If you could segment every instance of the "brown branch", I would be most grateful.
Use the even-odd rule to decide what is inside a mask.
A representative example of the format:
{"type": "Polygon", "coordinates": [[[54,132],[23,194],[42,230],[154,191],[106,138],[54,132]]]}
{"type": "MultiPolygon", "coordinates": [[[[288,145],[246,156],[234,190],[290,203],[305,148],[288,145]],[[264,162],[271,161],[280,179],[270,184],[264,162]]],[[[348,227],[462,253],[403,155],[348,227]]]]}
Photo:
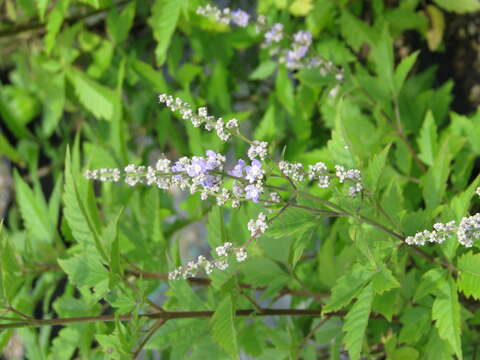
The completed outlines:
{"type": "MultiPolygon", "coordinates": [[[[111,315],[105,315],[61,318],[49,319],[34,319],[31,321],[21,321],[4,324],[0,324],[0,329],[35,327],[47,326],[64,325],[74,323],[110,322],[118,320],[123,321],[129,321],[137,315],[129,314],[119,316],[111,315]]],[[[260,316],[321,316],[321,309],[263,309],[261,313],[254,309],[245,309],[235,311],[236,316],[249,316],[253,315],[260,316]]],[[[137,317],[151,319],[162,319],[167,320],[174,319],[197,318],[208,318],[214,315],[214,311],[166,311],[147,314],[141,314],[137,317]]]]}

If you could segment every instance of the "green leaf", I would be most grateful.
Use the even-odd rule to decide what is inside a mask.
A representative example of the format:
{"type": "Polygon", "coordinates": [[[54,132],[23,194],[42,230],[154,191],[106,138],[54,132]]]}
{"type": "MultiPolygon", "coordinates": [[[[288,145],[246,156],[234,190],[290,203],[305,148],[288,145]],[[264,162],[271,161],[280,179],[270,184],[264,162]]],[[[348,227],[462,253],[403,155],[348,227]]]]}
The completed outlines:
{"type": "Polygon", "coordinates": [[[452,360],[453,349],[451,347],[448,342],[444,340],[440,337],[436,328],[431,328],[430,335],[428,342],[425,347],[425,352],[424,350],[426,360],[452,360]]]}
{"type": "Polygon", "coordinates": [[[439,336],[450,344],[455,352],[458,358],[462,359],[461,333],[460,304],[458,300],[457,289],[454,281],[450,278],[443,281],[439,286],[440,293],[433,303],[432,312],[432,318],[438,331],[439,336]]]}
{"type": "Polygon", "coordinates": [[[450,137],[446,137],[433,164],[429,169],[421,181],[422,191],[427,207],[428,208],[432,209],[439,205],[441,202],[445,193],[450,170],[450,163],[452,159],[452,155],[449,148],[450,137]]]}
{"type": "Polygon", "coordinates": [[[377,154],[370,160],[368,168],[365,174],[365,179],[366,185],[368,189],[375,193],[380,179],[383,172],[391,145],[389,144],[379,153],[377,154]]]}
{"type": "Polygon", "coordinates": [[[4,133],[0,133],[0,155],[4,155],[12,161],[18,164],[22,162],[23,162],[22,156],[20,154],[10,143],[7,138],[2,134],[4,133]]]}
{"type": "Polygon", "coordinates": [[[346,274],[340,278],[338,280],[332,291],[332,295],[323,308],[323,312],[326,313],[338,310],[348,305],[358,294],[366,283],[369,281],[373,274],[371,271],[360,265],[356,265],[346,274]]]}
{"type": "Polygon", "coordinates": [[[107,88],[84,75],[81,71],[71,70],[67,74],[69,80],[72,84],[75,90],[75,92],[81,104],[95,116],[100,119],[111,120],[114,114],[115,99],[115,95],[111,89],[107,88]]]}
{"type": "Polygon", "coordinates": [[[426,335],[431,327],[431,316],[429,308],[419,307],[408,307],[401,316],[400,320],[403,325],[400,331],[399,337],[399,341],[404,342],[408,344],[414,344],[418,342],[422,337],[426,335]]]}
{"type": "Polygon", "coordinates": [[[408,74],[411,70],[417,59],[420,51],[416,51],[404,58],[402,60],[395,70],[394,77],[394,81],[395,93],[398,94],[402,88],[408,74]]]}
{"type": "Polygon", "coordinates": [[[457,282],[459,288],[467,297],[471,296],[478,301],[480,298],[480,254],[474,254],[470,251],[459,258],[458,262],[457,267],[459,271],[459,276],[457,282]]]}
{"type": "Polygon", "coordinates": [[[155,91],[162,93],[167,91],[167,85],[163,76],[161,72],[156,70],[150,65],[137,59],[133,59],[130,63],[132,67],[146,82],[150,84],[155,91]]]}
{"type": "Polygon", "coordinates": [[[224,221],[224,215],[223,208],[218,206],[214,206],[208,215],[207,229],[208,235],[208,239],[209,245],[213,248],[217,247],[221,245],[227,241],[226,235],[226,231],[224,221]]]}
{"type": "Polygon", "coordinates": [[[85,286],[94,287],[105,281],[109,278],[107,269],[103,266],[99,256],[93,253],[89,253],[78,254],[68,259],[59,259],[58,261],[63,270],[67,273],[71,282],[75,285],[79,287],[85,286]]]}
{"type": "Polygon", "coordinates": [[[279,101],[285,108],[290,115],[294,115],[295,108],[294,89],[291,82],[290,78],[289,78],[287,69],[283,66],[281,66],[278,71],[276,79],[275,88],[277,96],[279,101]]]}
{"type": "Polygon", "coordinates": [[[154,37],[157,42],[157,46],[155,52],[157,64],[162,66],[165,61],[168,49],[180,16],[181,10],[186,4],[186,0],[156,0],[152,8],[152,14],[148,21],[148,22],[152,29],[154,37]]]}
{"type": "Polygon", "coordinates": [[[64,201],[64,215],[77,242],[87,249],[90,247],[95,246],[102,259],[108,263],[108,258],[100,240],[96,226],[87,208],[80,195],[71,169],[70,154],[69,148],[67,150],[65,164],[65,183],[63,199],[64,201]]]}
{"type": "Polygon", "coordinates": [[[213,339],[234,359],[239,359],[239,354],[236,330],[234,324],[235,307],[230,295],[224,298],[217,307],[214,314],[211,319],[211,330],[213,339]]]}
{"type": "Polygon", "coordinates": [[[417,140],[420,150],[419,157],[426,165],[432,166],[437,152],[437,130],[432,111],[428,111],[422,126],[419,137],[417,140]]]}
{"type": "Polygon", "coordinates": [[[54,132],[57,127],[58,123],[62,116],[65,103],[65,73],[61,73],[57,74],[49,74],[49,79],[42,84],[44,93],[43,104],[43,108],[42,131],[44,135],[49,136],[54,132]]]}
{"type": "Polygon", "coordinates": [[[125,7],[119,14],[115,6],[108,14],[106,22],[107,26],[107,31],[113,40],[115,44],[119,44],[126,40],[132,26],[135,15],[136,5],[136,1],[130,1],[125,7]]]}
{"type": "Polygon", "coordinates": [[[70,0],[59,0],[53,9],[49,14],[47,18],[46,33],[44,38],[45,44],[45,50],[47,54],[50,54],[55,44],[55,42],[58,32],[59,32],[65,17],[67,13],[70,2],[70,0]]]}
{"type": "Polygon", "coordinates": [[[480,3],[476,0],[434,0],[435,3],[447,11],[451,11],[456,12],[462,14],[466,13],[473,12],[480,10],[480,3]]]}
{"type": "Polygon", "coordinates": [[[256,128],[254,134],[255,139],[266,140],[273,139],[277,132],[278,126],[278,118],[276,118],[276,108],[274,104],[271,104],[268,108],[260,122],[260,123],[256,128]]]}
{"type": "Polygon", "coordinates": [[[387,25],[385,25],[379,35],[379,36],[373,44],[372,55],[374,61],[376,66],[376,71],[379,76],[381,80],[386,81],[393,91],[394,82],[393,84],[393,68],[394,64],[393,47],[393,41],[391,36],[387,25]]]}
{"type": "Polygon", "coordinates": [[[277,67],[277,63],[271,60],[267,60],[262,62],[261,62],[257,68],[249,75],[249,79],[252,80],[263,80],[271,76],[277,67]]]}
{"type": "Polygon", "coordinates": [[[346,166],[350,168],[353,168],[355,164],[351,151],[351,145],[349,140],[342,120],[343,112],[343,99],[338,104],[336,110],[335,123],[335,127],[333,131],[330,139],[327,144],[328,149],[336,163],[346,166]]]}
{"type": "Polygon", "coordinates": [[[38,12],[41,22],[43,22],[44,21],[45,13],[47,9],[49,1],[50,0],[35,0],[38,12]]]}
{"type": "Polygon", "coordinates": [[[353,360],[359,360],[366,330],[369,320],[373,298],[374,295],[372,285],[367,285],[359,295],[357,300],[350,310],[348,312],[345,318],[343,329],[345,333],[344,341],[350,357],[353,360]]]}
{"type": "Polygon", "coordinates": [[[28,129],[15,114],[6,98],[2,87],[0,87],[0,115],[2,119],[3,123],[17,138],[31,138],[32,136],[28,129]]]}
{"type": "Polygon", "coordinates": [[[18,288],[23,282],[19,281],[22,277],[20,272],[20,268],[17,262],[17,258],[12,243],[3,230],[3,224],[0,220],[0,279],[0,307],[5,301],[8,305],[12,302],[18,288]]]}
{"type": "Polygon", "coordinates": [[[391,289],[400,287],[399,283],[393,275],[390,269],[389,269],[382,263],[379,270],[373,275],[372,282],[373,288],[376,294],[382,294],[387,291],[391,290],[391,289]]]}
{"type": "Polygon", "coordinates": [[[316,221],[318,221],[318,217],[314,215],[309,211],[301,209],[295,208],[289,208],[280,215],[279,220],[272,223],[268,230],[266,234],[270,237],[281,238],[295,234],[299,232],[305,232],[308,228],[316,225],[316,221]]]}
{"type": "Polygon", "coordinates": [[[30,235],[34,241],[49,243],[53,243],[55,231],[54,225],[49,215],[48,207],[42,194],[33,191],[23,180],[16,171],[14,174],[16,197],[25,226],[30,235]]]}

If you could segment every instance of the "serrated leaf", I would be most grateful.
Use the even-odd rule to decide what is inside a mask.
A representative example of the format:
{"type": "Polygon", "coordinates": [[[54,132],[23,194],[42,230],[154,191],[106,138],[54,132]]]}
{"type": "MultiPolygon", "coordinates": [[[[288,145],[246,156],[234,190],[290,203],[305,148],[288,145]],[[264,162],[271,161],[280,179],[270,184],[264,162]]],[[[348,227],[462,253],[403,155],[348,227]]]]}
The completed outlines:
{"type": "Polygon", "coordinates": [[[49,243],[52,243],[54,238],[55,229],[54,225],[49,216],[48,206],[42,196],[37,196],[34,192],[23,180],[17,172],[14,173],[15,185],[15,189],[17,200],[24,223],[27,230],[34,241],[49,243]]]}
{"type": "Polygon", "coordinates": [[[385,265],[381,264],[379,270],[372,276],[372,281],[373,288],[376,294],[381,294],[394,288],[400,287],[399,283],[393,275],[390,269],[388,269],[385,265]]]}
{"type": "Polygon", "coordinates": [[[22,277],[19,271],[20,270],[13,247],[9,239],[4,232],[3,229],[2,221],[0,221],[0,282],[0,307],[4,302],[11,303],[21,282],[18,280],[22,277]]]}
{"type": "Polygon", "coordinates": [[[208,215],[207,230],[208,234],[207,238],[209,243],[212,248],[222,245],[226,241],[226,231],[224,221],[224,217],[223,208],[218,206],[214,206],[208,215]]]}
{"type": "Polygon", "coordinates": [[[363,287],[367,281],[369,281],[373,274],[372,272],[364,267],[357,265],[352,268],[349,272],[337,280],[336,284],[332,290],[332,296],[325,305],[323,309],[324,313],[335,311],[347,306],[363,287]]]}
{"type": "Polygon", "coordinates": [[[332,132],[331,140],[328,141],[327,144],[328,149],[336,163],[346,166],[349,168],[353,168],[355,164],[353,157],[350,150],[350,143],[345,130],[342,120],[343,104],[343,100],[340,100],[338,104],[336,109],[335,124],[335,128],[332,132]]]}
{"type": "Polygon", "coordinates": [[[450,170],[450,164],[452,160],[452,154],[449,148],[450,137],[447,137],[440,148],[433,164],[421,180],[422,192],[428,209],[432,209],[439,205],[445,193],[450,170]]]}
{"type": "Polygon", "coordinates": [[[272,223],[268,230],[266,234],[271,237],[278,238],[282,238],[300,232],[305,232],[309,228],[315,226],[317,221],[318,217],[314,215],[310,212],[302,209],[294,208],[289,208],[280,215],[279,220],[272,223]]]}
{"type": "Polygon", "coordinates": [[[62,25],[65,16],[66,16],[70,2],[70,0],[59,0],[56,4],[52,11],[48,15],[47,17],[46,34],[44,38],[45,46],[45,50],[47,54],[50,54],[54,46],[57,35],[62,25]]]}
{"type": "Polygon", "coordinates": [[[148,21],[149,24],[153,30],[153,34],[157,44],[155,51],[156,59],[158,65],[163,65],[166,59],[166,56],[169,46],[180,16],[181,10],[184,6],[186,0],[156,0],[152,8],[152,14],[148,21]]]}
{"type": "Polygon", "coordinates": [[[111,120],[114,114],[115,100],[115,95],[111,89],[107,88],[84,75],[82,72],[72,70],[67,73],[69,81],[71,82],[75,90],[75,92],[81,104],[96,117],[100,119],[111,120]]]}
{"type": "Polygon", "coordinates": [[[136,1],[131,1],[125,7],[119,14],[114,7],[108,14],[106,22],[107,26],[107,30],[114,43],[118,44],[126,40],[132,26],[135,15],[136,5],[136,1]]]}
{"type": "Polygon", "coordinates": [[[394,84],[396,93],[398,94],[403,86],[403,85],[408,74],[411,70],[417,59],[420,51],[416,51],[404,58],[402,60],[395,70],[394,77],[394,84]]]}
{"type": "Polygon", "coordinates": [[[419,137],[417,140],[420,150],[419,157],[426,165],[433,166],[434,160],[437,150],[437,130],[432,111],[428,111],[422,126],[419,137]]]}
{"type": "Polygon", "coordinates": [[[344,341],[350,357],[353,360],[358,360],[360,357],[362,347],[365,336],[365,332],[368,324],[374,294],[372,285],[370,284],[363,289],[359,295],[357,300],[350,310],[348,312],[345,318],[343,329],[345,333],[344,341]]]}
{"type": "Polygon", "coordinates": [[[479,300],[480,298],[480,254],[474,254],[470,251],[459,258],[458,262],[457,267],[459,271],[459,276],[457,280],[458,287],[467,297],[471,295],[474,299],[479,300]]]}
{"type": "Polygon", "coordinates": [[[77,242],[81,244],[85,248],[95,246],[98,252],[104,261],[108,262],[108,259],[101,243],[97,229],[80,195],[71,169],[70,154],[69,148],[67,150],[65,164],[65,182],[63,199],[64,201],[64,215],[69,225],[73,235],[77,242]]]}
{"type": "Polygon", "coordinates": [[[234,320],[235,308],[231,296],[226,296],[217,307],[214,314],[211,319],[211,331],[213,339],[229,354],[235,359],[239,359],[239,355],[236,330],[234,324],[234,320]]]}
{"type": "Polygon", "coordinates": [[[368,168],[366,173],[365,179],[368,189],[375,193],[381,176],[383,172],[391,145],[390,144],[384,148],[381,152],[377,154],[370,160],[368,168]]]}
{"type": "Polygon", "coordinates": [[[106,268],[102,264],[99,256],[93,253],[84,253],[82,254],[78,254],[67,259],[59,259],[58,261],[63,270],[67,273],[71,282],[79,287],[85,286],[92,287],[98,286],[100,283],[109,279],[108,272],[106,268]]]}
{"type": "Polygon", "coordinates": [[[440,293],[434,301],[432,309],[432,318],[438,331],[439,336],[450,344],[459,359],[463,359],[461,341],[461,332],[460,305],[458,300],[457,289],[455,284],[452,279],[448,278],[439,284],[440,293]]]}

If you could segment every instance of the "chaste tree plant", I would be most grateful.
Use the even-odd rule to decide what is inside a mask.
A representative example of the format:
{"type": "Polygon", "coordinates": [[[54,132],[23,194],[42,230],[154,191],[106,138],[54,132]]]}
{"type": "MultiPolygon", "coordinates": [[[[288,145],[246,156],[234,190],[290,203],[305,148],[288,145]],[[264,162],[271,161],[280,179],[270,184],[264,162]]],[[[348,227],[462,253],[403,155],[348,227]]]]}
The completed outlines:
{"type": "Polygon", "coordinates": [[[6,359],[454,359],[475,359],[480,348],[480,254],[477,250],[480,237],[480,112],[454,111],[453,101],[458,97],[453,80],[440,81],[434,54],[450,52],[445,19],[468,19],[480,6],[474,0],[437,1],[260,0],[256,3],[237,1],[229,8],[198,0],[25,0],[0,2],[0,47],[5,55],[0,61],[0,156],[0,300],[0,346],[6,359]]]}

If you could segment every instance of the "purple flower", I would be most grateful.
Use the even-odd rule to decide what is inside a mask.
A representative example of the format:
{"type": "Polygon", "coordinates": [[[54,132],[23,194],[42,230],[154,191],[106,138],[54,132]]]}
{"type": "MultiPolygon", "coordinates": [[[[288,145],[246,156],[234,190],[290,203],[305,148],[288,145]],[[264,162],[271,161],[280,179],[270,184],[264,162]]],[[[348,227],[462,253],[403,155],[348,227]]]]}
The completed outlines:
{"type": "Polygon", "coordinates": [[[249,14],[239,9],[234,11],[231,14],[232,18],[232,22],[237,25],[241,27],[245,27],[248,25],[249,21],[249,14]]]}
{"type": "Polygon", "coordinates": [[[219,154],[218,154],[211,150],[207,150],[206,153],[207,157],[206,164],[206,169],[209,170],[214,170],[218,168],[222,165],[222,163],[219,158],[220,158],[219,154]]]}
{"type": "Polygon", "coordinates": [[[245,197],[246,199],[250,199],[255,203],[257,203],[262,192],[262,187],[254,184],[252,184],[245,187],[245,197]]]}
{"type": "Polygon", "coordinates": [[[279,42],[282,40],[283,36],[283,24],[277,23],[271,27],[271,29],[266,32],[264,36],[265,40],[266,43],[269,44],[275,42],[279,42]]]}
{"type": "Polygon", "coordinates": [[[264,171],[262,170],[262,166],[261,162],[255,159],[251,161],[251,166],[246,166],[245,169],[246,174],[245,178],[251,183],[252,183],[262,178],[264,174],[264,171]]]}
{"type": "Polygon", "coordinates": [[[237,163],[233,169],[229,171],[229,175],[237,177],[243,177],[243,174],[245,165],[245,161],[244,161],[241,159],[239,159],[237,163]]]}
{"type": "Polygon", "coordinates": [[[207,188],[212,188],[217,185],[220,181],[218,177],[216,176],[210,175],[206,175],[205,179],[201,182],[202,185],[207,188]]]}
{"type": "Polygon", "coordinates": [[[300,45],[304,45],[308,47],[309,47],[312,41],[312,34],[308,31],[299,31],[294,34],[294,42],[300,45]]]}
{"type": "Polygon", "coordinates": [[[194,157],[192,161],[191,160],[191,164],[186,167],[187,174],[191,177],[196,177],[200,175],[205,173],[207,170],[207,163],[205,159],[203,158],[198,157],[194,157]]]}

